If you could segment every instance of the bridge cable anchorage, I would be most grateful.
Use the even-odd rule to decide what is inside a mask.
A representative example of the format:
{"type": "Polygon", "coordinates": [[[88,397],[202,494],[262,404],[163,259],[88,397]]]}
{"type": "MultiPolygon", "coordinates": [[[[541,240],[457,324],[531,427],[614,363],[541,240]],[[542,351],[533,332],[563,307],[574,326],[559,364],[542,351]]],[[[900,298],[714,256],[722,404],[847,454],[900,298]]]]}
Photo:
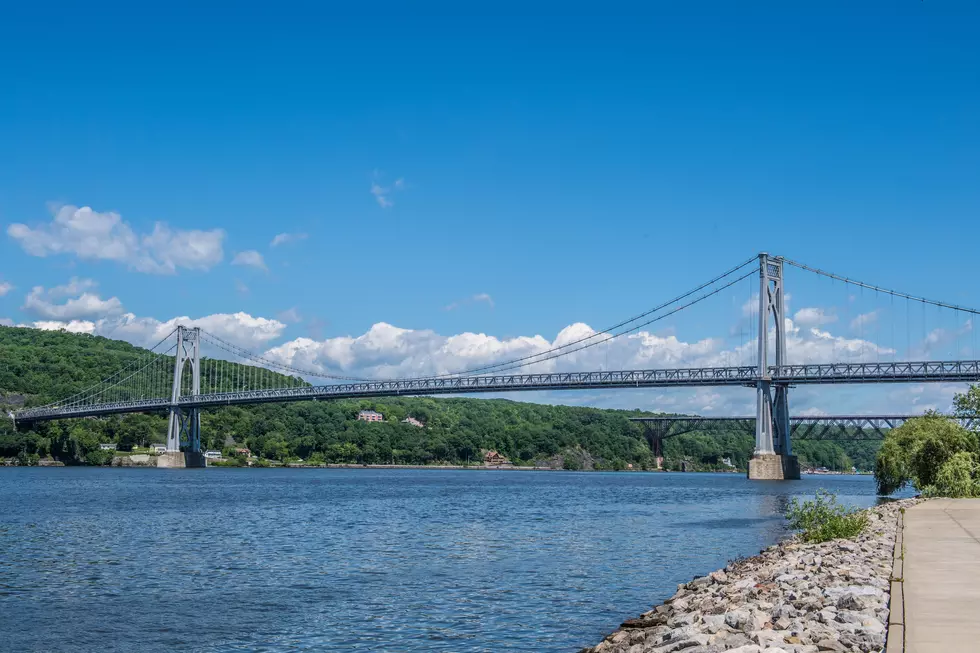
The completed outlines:
{"type": "MultiPolygon", "coordinates": [[[[581,347],[552,356],[544,357],[610,333],[615,330],[659,311],[713,285],[752,264],[757,263],[758,257],[753,256],[710,280],[670,300],[611,326],[601,330],[556,347],[522,357],[489,365],[441,374],[415,377],[402,377],[401,380],[418,380],[473,376],[479,373],[492,371],[499,372],[517,369],[579,351],[589,347],[581,347]]],[[[306,376],[335,380],[360,382],[385,381],[391,379],[385,379],[344,376],[301,369],[264,358],[236,345],[227,342],[209,333],[202,331],[202,335],[212,344],[243,358],[258,362],[267,367],[272,367],[306,376]]],[[[600,344],[648,325],[657,320],[650,320],[592,344],[588,346],[600,344]]],[[[698,300],[704,299],[754,274],[754,268],[751,272],[720,288],[716,291],[705,295],[698,300]]],[[[661,316],[665,317],[697,303],[695,301],[661,316]]]]}

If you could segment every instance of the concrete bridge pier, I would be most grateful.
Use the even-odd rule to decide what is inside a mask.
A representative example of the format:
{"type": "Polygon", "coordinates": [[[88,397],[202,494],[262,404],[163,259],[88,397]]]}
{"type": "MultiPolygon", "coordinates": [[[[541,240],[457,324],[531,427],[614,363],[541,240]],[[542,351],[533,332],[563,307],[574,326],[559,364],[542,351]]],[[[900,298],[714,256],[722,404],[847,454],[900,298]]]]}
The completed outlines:
{"type": "Polygon", "coordinates": [[[205,457],[203,453],[199,451],[195,452],[189,451],[169,451],[162,454],[157,457],[157,468],[203,468],[207,466],[205,457]]]}

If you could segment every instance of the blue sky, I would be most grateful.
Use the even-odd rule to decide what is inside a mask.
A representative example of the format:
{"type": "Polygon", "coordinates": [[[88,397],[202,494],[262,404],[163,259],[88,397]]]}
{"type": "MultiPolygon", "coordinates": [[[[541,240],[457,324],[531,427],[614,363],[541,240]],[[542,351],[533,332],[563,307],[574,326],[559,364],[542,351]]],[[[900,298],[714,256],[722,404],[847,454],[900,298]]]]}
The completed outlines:
{"type": "MultiPolygon", "coordinates": [[[[210,324],[248,346],[263,350],[307,338],[320,344],[307,363],[395,371],[407,355],[419,361],[454,334],[485,334],[498,343],[474,342],[451,361],[496,361],[535,343],[498,344],[539,335],[548,343],[579,321],[598,329],[668,298],[763,250],[916,294],[979,307],[980,50],[974,42],[980,7],[971,2],[853,2],[612,5],[608,15],[587,14],[578,4],[493,5],[493,12],[461,14],[455,6],[374,3],[366,13],[328,11],[315,4],[233,5],[174,3],[164,9],[105,3],[9,7],[0,34],[0,207],[0,318],[15,324],[76,320],[106,334],[99,319],[131,314],[140,325],[112,333],[139,342],[155,333],[152,321],[247,314],[249,319],[214,318],[210,324]],[[381,322],[404,330],[357,342],[364,351],[336,353],[381,322]],[[294,237],[272,247],[279,233],[294,237]]],[[[791,280],[791,312],[817,307],[838,319],[816,325],[840,338],[876,341],[893,336],[891,324],[871,334],[850,327],[856,316],[882,307],[800,273],[791,280]]],[[[726,339],[714,352],[733,346],[751,290],[747,282],[706,310],[657,324],[656,334],[685,344],[726,339]]],[[[931,314],[932,323],[908,328],[907,341],[924,340],[938,326],[955,333],[965,320],[931,314]]],[[[647,407],[661,400],[649,393],[626,398],[578,397],[571,401],[647,407]]],[[[872,401],[900,409],[907,399],[882,388],[872,401]]],[[[651,363],[700,360],[683,347],[675,357],[648,355],[651,363]]],[[[601,365],[636,363],[633,349],[601,365]]],[[[814,409],[834,410],[834,396],[826,393],[814,409]]],[[[951,389],[926,388],[941,406],[951,389]]]]}

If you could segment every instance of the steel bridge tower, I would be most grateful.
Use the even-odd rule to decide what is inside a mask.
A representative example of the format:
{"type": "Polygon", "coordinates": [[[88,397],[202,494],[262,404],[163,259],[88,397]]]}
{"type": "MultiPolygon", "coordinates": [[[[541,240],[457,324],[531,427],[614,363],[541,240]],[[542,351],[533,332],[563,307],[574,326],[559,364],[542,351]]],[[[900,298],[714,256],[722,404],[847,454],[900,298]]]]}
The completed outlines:
{"type": "Polygon", "coordinates": [[[772,329],[774,356],[773,364],[778,368],[788,364],[786,346],[786,325],[783,266],[783,259],[763,253],[759,255],[760,273],[758,359],[756,439],[754,455],[749,464],[748,475],[750,479],[767,480],[800,479],[800,470],[797,458],[792,455],[788,397],[789,383],[772,383],[769,368],[770,328],[772,329]]]}
{"type": "Polygon", "coordinates": [[[167,452],[158,458],[158,467],[206,467],[206,460],[200,450],[200,413],[197,408],[181,409],[178,402],[183,395],[185,372],[190,372],[190,396],[200,395],[200,329],[178,326],[171,399],[169,407],[169,418],[167,440],[167,452]],[[181,452],[182,442],[185,448],[181,452]]]}

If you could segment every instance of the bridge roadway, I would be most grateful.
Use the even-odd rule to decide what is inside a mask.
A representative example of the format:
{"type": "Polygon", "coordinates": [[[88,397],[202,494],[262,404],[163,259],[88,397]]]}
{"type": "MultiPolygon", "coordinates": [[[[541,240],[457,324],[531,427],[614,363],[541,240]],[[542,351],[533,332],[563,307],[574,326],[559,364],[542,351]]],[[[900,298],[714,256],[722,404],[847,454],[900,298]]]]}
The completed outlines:
{"type": "MultiPolygon", "coordinates": [[[[264,390],[251,390],[183,396],[177,402],[178,407],[185,410],[229,405],[409,395],[413,396],[544,390],[563,390],[713,386],[754,386],[760,380],[793,385],[931,382],[980,382],[980,361],[930,361],[925,362],[847,363],[768,366],[768,379],[760,379],[757,366],[747,366],[592,372],[573,372],[410,379],[345,383],[264,390]]],[[[24,422],[161,410],[172,407],[170,398],[153,398],[100,403],[24,409],[14,414],[17,421],[24,422]]]]}

